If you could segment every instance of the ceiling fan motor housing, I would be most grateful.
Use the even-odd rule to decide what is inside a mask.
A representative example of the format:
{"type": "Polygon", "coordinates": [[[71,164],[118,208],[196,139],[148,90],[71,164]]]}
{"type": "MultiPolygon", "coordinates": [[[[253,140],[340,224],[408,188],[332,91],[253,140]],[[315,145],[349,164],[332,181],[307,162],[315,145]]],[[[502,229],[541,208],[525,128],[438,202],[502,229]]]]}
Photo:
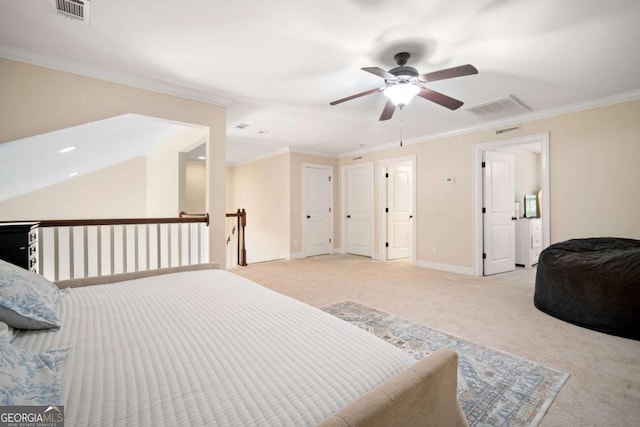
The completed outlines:
{"type": "Polygon", "coordinates": [[[388,71],[395,76],[400,80],[410,80],[413,78],[417,78],[419,74],[415,68],[408,66],[399,66],[388,71]]]}

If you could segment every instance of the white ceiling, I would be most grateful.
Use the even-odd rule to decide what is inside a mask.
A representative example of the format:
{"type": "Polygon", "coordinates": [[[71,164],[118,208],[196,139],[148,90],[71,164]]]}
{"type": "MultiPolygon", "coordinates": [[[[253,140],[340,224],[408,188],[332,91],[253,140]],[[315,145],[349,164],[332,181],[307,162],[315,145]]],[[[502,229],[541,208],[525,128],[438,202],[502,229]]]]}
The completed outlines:
{"type": "Polygon", "coordinates": [[[80,175],[137,157],[146,155],[186,126],[154,118],[133,114],[124,115],[5,143],[0,145],[0,159],[4,159],[0,172],[0,202],[8,199],[73,178],[80,175]],[[62,152],[60,150],[73,147],[72,151],[62,152]]]}
{"type": "Polygon", "coordinates": [[[409,64],[424,73],[469,63],[480,71],[477,75],[430,83],[429,87],[466,102],[462,108],[453,112],[420,98],[411,102],[401,114],[404,139],[444,134],[485,124],[464,108],[513,94],[534,113],[621,94],[640,91],[640,0],[343,0],[201,1],[135,0],[91,0],[90,25],[58,15],[47,0],[33,1],[5,1],[0,4],[0,55],[11,58],[228,106],[227,162],[233,164],[287,148],[336,155],[399,141],[400,113],[387,122],[377,121],[386,99],[379,93],[330,107],[330,101],[383,85],[383,80],[359,69],[366,66],[393,67],[393,54],[404,50],[412,54],[409,64]],[[244,129],[235,128],[241,122],[250,125],[244,129]]]}

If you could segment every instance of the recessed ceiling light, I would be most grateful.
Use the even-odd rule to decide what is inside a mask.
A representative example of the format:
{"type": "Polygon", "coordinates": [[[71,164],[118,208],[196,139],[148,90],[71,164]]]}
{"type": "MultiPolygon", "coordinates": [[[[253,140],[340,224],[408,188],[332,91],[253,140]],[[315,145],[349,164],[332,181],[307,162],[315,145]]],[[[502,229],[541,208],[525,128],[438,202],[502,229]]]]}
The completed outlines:
{"type": "Polygon", "coordinates": [[[206,160],[206,157],[204,156],[199,156],[198,159],[201,160],[206,160]]]}
{"type": "Polygon", "coordinates": [[[69,146],[64,148],[63,148],[59,150],[59,153],[67,153],[72,151],[76,149],[78,147],[74,146],[69,146]]]}
{"type": "Polygon", "coordinates": [[[78,172],[73,172],[69,174],[69,177],[73,177],[78,175],[78,172]]]}

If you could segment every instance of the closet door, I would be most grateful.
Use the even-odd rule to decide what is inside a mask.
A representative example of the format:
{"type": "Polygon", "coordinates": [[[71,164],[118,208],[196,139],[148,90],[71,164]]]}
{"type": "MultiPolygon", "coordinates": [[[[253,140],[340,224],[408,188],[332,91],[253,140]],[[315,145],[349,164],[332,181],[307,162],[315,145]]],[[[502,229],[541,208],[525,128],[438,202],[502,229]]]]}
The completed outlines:
{"type": "Polygon", "coordinates": [[[387,221],[386,229],[387,231],[387,259],[411,258],[411,254],[413,235],[413,186],[412,167],[411,162],[407,161],[390,163],[386,173],[386,197],[387,205],[386,209],[387,221]]]}
{"type": "Polygon", "coordinates": [[[303,215],[304,237],[304,256],[310,256],[328,254],[332,253],[332,209],[333,195],[332,168],[328,166],[303,165],[303,176],[304,206],[303,215]]]}
{"type": "Polygon", "coordinates": [[[345,248],[347,253],[371,257],[373,252],[373,164],[369,163],[361,165],[347,167],[343,170],[344,184],[344,196],[343,200],[344,206],[344,216],[343,221],[345,233],[345,248]]]}

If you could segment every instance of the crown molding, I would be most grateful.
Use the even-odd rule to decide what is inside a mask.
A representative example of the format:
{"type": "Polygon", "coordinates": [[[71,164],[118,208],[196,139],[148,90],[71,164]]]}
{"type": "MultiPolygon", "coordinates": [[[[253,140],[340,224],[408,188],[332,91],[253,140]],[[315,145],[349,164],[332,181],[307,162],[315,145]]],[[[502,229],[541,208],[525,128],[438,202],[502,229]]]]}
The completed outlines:
{"type": "Polygon", "coordinates": [[[290,147],[285,147],[283,148],[265,153],[239,161],[240,162],[227,163],[227,167],[236,167],[245,165],[262,160],[270,158],[283,154],[290,153],[290,147]]]}
{"type": "Polygon", "coordinates": [[[244,165],[276,156],[287,153],[292,153],[310,155],[322,157],[332,159],[338,159],[338,155],[332,155],[309,149],[298,147],[285,147],[280,149],[266,153],[237,162],[231,163],[227,163],[227,167],[235,167],[244,165]]]}
{"type": "MultiPolygon", "coordinates": [[[[475,132],[488,130],[542,119],[606,106],[635,101],[640,99],[640,90],[636,90],[619,94],[567,105],[519,115],[445,132],[415,137],[403,140],[403,146],[412,145],[430,141],[452,137],[475,132]]],[[[281,154],[285,152],[292,152],[339,159],[364,155],[366,154],[398,148],[399,141],[390,142],[352,151],[340,153],[334,156],[299,148],[289,147],[233,164],[227,166],[238,166],[281,154]]]]}
{"type": "MultiPolygon", "coordinates": [[[[136,77],[123,73],[111,72],[50,56],[34,53],[0,44],[0,57],[16,61],[91,78],[102,80],[137,88],[223,107],[228,107],[234,102],[231,98],[200,90],[140,77],[136,77]]],[[[590,109],[627,102],[635,101],[640,99],[640,90],[632,91],[600,98],[523,114],[441,133],[423,135],[403,140],[403,145],[409,145],[507,126],[590,109]]],[[[287,152],[314,155],[329,158],[345,158],[362,155],[373,152],[383,151],[398,147],[398,140],[374,146],[333,155],[297,147],[288,147],[235,163],[228,164],[228,166],[238,166],[281,154],[287,152]]]]}
{"type": "MultiPolygon", "coordinates": [[[[451,137],[481,131],[489,130],[505,126],[508,126],[581,111],[612,105],[640,100],[640,90],[632,91],[591,100],[547,109],[496,120],[472,126],[435,134],[425,135],[404,140],[402,145],[409,145],[451,137]]],[[[374,152],[382,151],[398,147],[398,141],[394,141],[363,149],[340,153],[337,158],[346,158],[374,152]]]]}
{"type": "Polygon", "coordinates": [[[302,147],[290,147],[289,146],[291,154],[292,153],[317,156],[327,158],[334,159],[338,159],[338,155],[334,154],[330,154],[316,150],[306,148],[302,147]]]}
{"type": "Polygon", "coordinates": [[[102,80],[131,87],[183,98],[218,106],[227,107],[232,103],[232,99],[200,90],[141,77],[137,77],[124,73],[112,72],[55,57],[25,51],[8,47],[0,44],[0,57],[15,61],[95,79],[102,80]]]}

